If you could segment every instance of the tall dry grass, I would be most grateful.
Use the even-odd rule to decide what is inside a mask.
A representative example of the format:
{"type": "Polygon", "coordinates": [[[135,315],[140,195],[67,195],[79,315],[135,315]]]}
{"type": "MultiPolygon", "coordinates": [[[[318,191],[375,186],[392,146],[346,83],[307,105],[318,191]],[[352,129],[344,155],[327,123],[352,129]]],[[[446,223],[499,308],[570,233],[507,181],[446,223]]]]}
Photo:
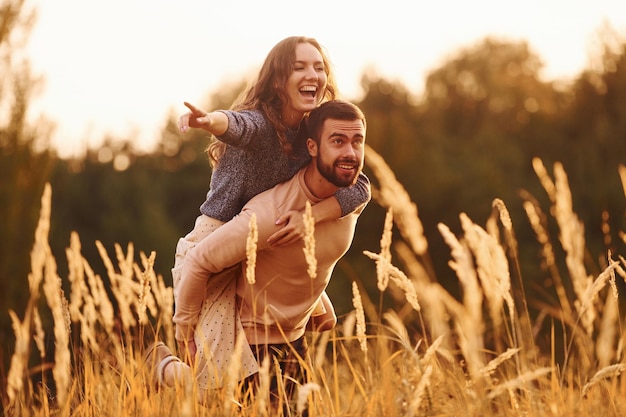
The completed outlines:
{"type": "MultiPolygon", "coordinates": [[[[523,287],[524,273],[520,268],[514,227],[504,201],[493,201],[493,215],[483,227],[461,212],[459,218],[462,234],[457,237],[445,223],[438,229],[450,249],[449,265],[458,279],[463,296],[455,298],[438,282],[428,259],[428,248],[416,207],[383,160],[370,148],[366,159],[380,185],[374,189],[374,199],[388,209],[379,250],[364,252],[373,262],[379,291],[388,293],[397,303],[382,314],[355,281],[352,288],[353,312],[342,318],[334,331],[310,335],[311,361],[306,364],[311,380],[302,387],[290,415],[297,415],[306,408],[310,416],[619,416],[626,412],[624,341],[616,280],[626,280],[626,258],[609,252],[599,274],[590,274],[585,254],[584,226],[574,212],[567,177],[560,163],[554,165],[552,175],[539,159],[533,165],[551,205],[545,209],[530,194],[524,194],[524,208],[542,251],[544,272],[553,284],[554,305],[540,304],[531,314],[523,287]],[[405,240],[392,242],[392,228],[396,227],[405,240]],[[557,224],[558,236],[550,236],[550,222],[557,224]],[[548,346],[538,340],[548,338],[548,346]]],[[[32,271],[29,278],[30,301],[22,315],[11,311],[16,343],[1,402],[7,416],[270,416],[278,413],[267,408],[270,362],[261,364],[259,393],[245,403],[238,394],[236,378],[231,378],[222,390],[206,394],[204,403],[197,401],[197,388],[154,390],[146,388],[140,345],[145,332],[157,332],[173,347],[172,291],[153,270],[154,256],[140,253],[140,264],[135,263],[134,247],[116,247],[114,260],[98,242],[99,252],[106,266],[110,290],[82,257],[79,236],[73,233],[66,254],[70,265],[67,283],[71,289],[67,297],[48,244],[51,190],[46,186],[32,257],[32,271]],[[54,353],[45,355],[45,339],[54,339],[54,353]],[[53,329],[43,328],[42,314],[52,316],[53,329]],[[39,360],[32,360],[31,350],[37,349],[39,360]]],[[[626,167],[619,170],[626,196],[626,167]]],[[[238,364],[233,360],[231,372],[236,375],[238,364]]],[[[624,230],[617,233],[626,242],[624,230]]]]}

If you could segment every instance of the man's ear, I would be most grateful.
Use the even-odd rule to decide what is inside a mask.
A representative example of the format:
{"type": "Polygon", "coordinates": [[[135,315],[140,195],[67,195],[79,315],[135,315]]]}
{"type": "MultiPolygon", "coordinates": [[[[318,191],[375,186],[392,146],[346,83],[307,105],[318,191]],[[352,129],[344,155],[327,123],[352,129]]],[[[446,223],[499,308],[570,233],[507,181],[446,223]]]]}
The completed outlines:
{"type": "Polygon", "coordinates": [[[313,139],[309,138],[307,140],[307,146],[308,152],[311,157],[317,157],[318,151],[318,146],[316,142],[313,139]]]}

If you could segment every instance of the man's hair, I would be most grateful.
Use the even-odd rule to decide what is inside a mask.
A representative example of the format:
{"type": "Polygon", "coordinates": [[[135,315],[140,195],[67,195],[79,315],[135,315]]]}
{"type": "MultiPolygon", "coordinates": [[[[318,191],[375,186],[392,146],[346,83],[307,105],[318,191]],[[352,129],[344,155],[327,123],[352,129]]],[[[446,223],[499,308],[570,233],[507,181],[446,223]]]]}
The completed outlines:
{"type": "Polygon", "coordinates": [[[347,121],[360,120],[362,121],[364,128],[366,128],[366,119],[364,114],[358,106],[350,102],[341,100],[332,100],[322,104],[318,107],[311,111],[306,120],[306,135],[311,138],[319,144],[321,139],[322,130],[326,120],[331,119],[347,121]]]}

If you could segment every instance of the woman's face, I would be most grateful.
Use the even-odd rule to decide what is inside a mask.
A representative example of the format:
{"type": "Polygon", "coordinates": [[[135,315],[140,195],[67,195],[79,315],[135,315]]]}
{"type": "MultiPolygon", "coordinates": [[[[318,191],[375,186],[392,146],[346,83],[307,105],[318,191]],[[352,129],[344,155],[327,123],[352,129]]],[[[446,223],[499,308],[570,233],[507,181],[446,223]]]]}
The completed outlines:
{"type": "Polygon", "coordinates": [[[296,46],[295,55],[295,60],[293,70],[286,82],[285,91],[288,98],[288,102],[284,104],[282,113],[283,119],[289,126],[297,126],[303,118],[304,114],[314,109],[319,103],[323,97],[327,82],[327,78],[324,65],[323,58],[319,51],[311,43],[300,43],[296,46]]]}

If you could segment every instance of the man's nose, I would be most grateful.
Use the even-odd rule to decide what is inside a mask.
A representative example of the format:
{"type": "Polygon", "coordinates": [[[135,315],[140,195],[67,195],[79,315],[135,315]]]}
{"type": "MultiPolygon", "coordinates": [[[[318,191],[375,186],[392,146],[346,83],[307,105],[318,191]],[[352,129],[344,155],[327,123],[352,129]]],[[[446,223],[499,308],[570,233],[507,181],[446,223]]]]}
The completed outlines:
{"type": "Polygon", "coordinates": [[[357,150],[349,143],[348,142],[346,147],[345,145],[344,153],[344,157],[349,158],[357,158],[357,150]]]}

